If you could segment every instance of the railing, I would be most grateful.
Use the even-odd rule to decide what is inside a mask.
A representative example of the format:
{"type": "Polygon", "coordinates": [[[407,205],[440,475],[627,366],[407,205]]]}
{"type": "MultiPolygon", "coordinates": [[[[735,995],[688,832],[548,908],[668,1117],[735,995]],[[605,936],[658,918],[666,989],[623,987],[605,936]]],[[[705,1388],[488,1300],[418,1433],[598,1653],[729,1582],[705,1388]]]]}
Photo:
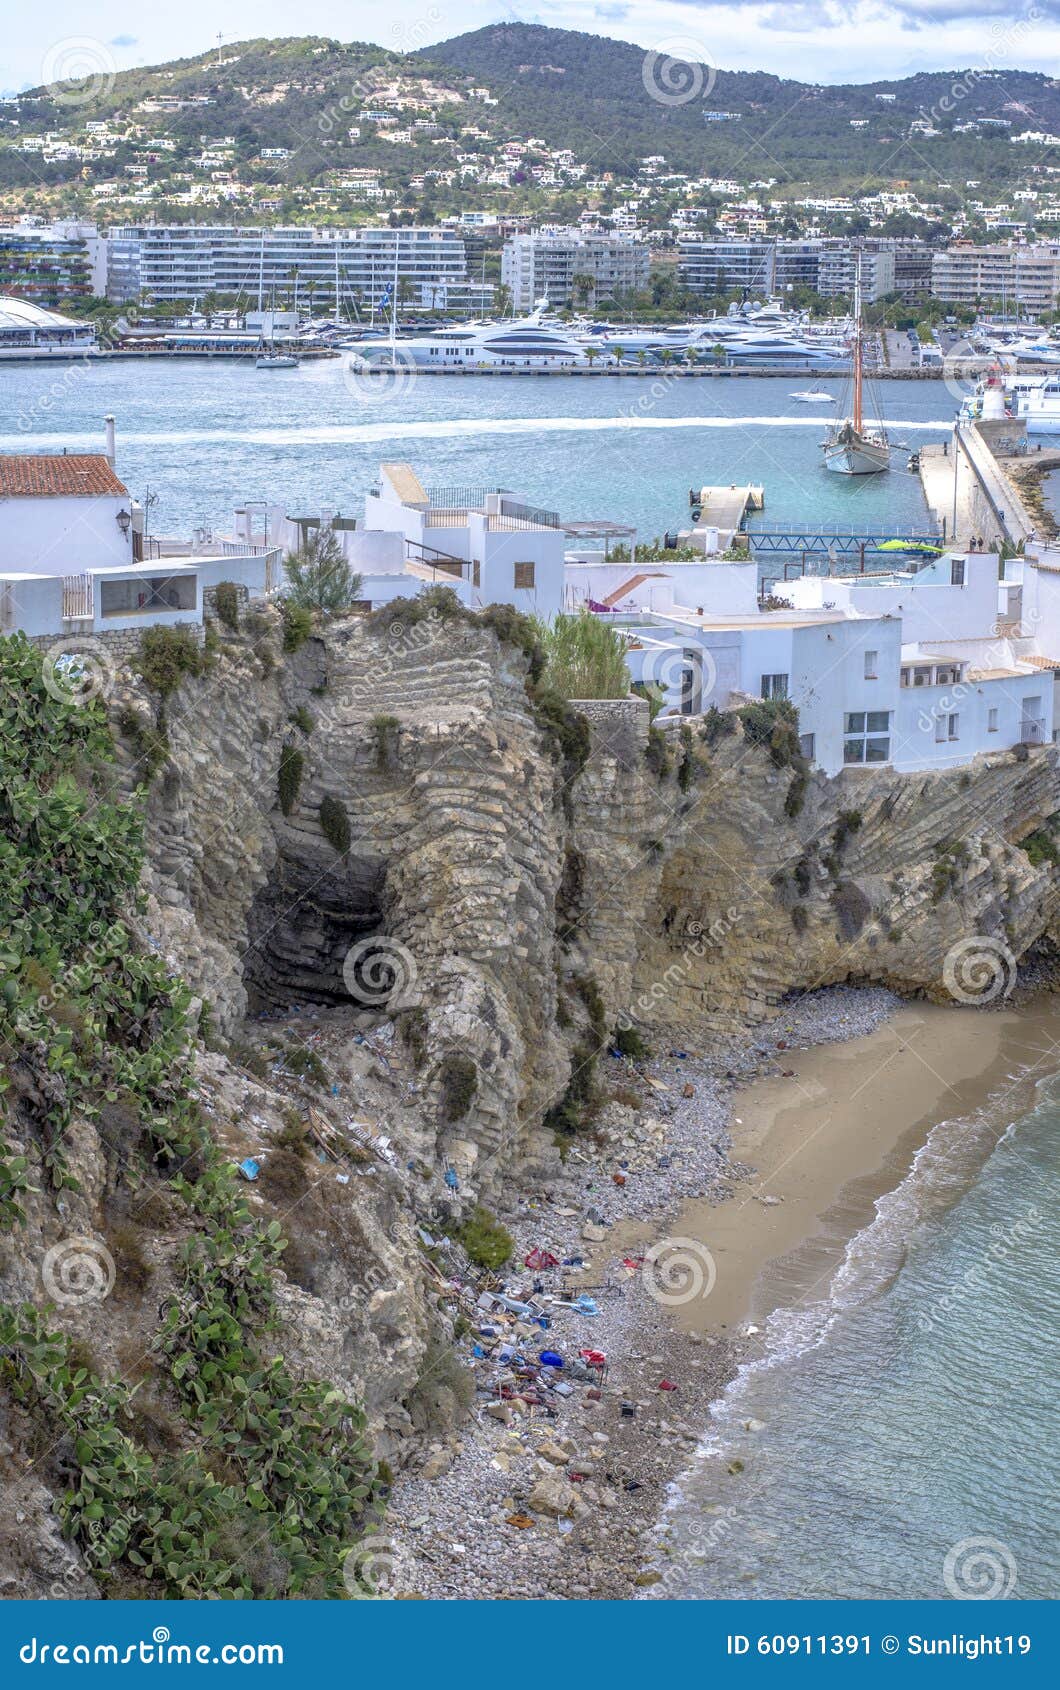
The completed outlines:
{"type": "Polygon", "coordinates": [[[502,511],[498,517],[491,519],[491,526],[506,527],[509,519],[515,527],[531,526],[536,527],[558,528],[561,526],[558,512],[534,507],[504,498],[502,502],[502,511]]]}
{"type": "Polygon", "coordinates": [[[62,577],[62,619],[67,620],[94,618],[94,602],[93,583],[89,575],[62,577]]]}
{"type": "Polygon", "coordinates": [[[431,569],[436,576],[440,575],[446,578],[462,580],[471,578],[472,565],[469,561],[458,558],[417,541],[409,539],[406,543],[406,559],[431,569]]]}
{"type": "Polygon", "coordinates": [[[459,487],[431,488],[426,490],[430,506],[439,509],[482,509],[487,496],[495,494],[504,494],[506,490],[498,486],[477,488],[473,487],[459,487]]]}

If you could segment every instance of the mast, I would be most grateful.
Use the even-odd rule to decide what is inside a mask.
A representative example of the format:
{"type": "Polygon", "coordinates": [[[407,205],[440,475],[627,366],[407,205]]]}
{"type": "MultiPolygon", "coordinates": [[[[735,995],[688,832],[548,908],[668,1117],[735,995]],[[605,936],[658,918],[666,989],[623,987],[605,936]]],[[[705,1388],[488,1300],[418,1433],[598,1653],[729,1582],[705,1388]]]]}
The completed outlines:
{"type": "Polygon", "coordinates": [[[859,251],[856,262],[854,297],[853,384],[853,428],[856,434],[861,434],[863,419],[862,349],[861,300],[861,257],[859,251]]]}
{"type": "Polygon", "coordinates": [[[394,266],[391,303],[390,344],[391,364],[395,359],[397,328],[397,302],[398,284],[400,231],[395,228],[394,253],[394,266]]]}

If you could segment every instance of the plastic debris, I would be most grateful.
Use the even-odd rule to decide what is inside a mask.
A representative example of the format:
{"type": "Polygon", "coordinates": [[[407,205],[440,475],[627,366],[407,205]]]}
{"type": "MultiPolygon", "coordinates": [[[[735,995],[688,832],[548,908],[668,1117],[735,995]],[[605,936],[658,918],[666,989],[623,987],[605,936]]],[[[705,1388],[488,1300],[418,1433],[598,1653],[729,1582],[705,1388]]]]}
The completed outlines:
{"type": "Polygon", "coordinates": [[[548,1250],[541,1247],[534,1247],[524,1259],[524,1266],[534,1271],[543,1271],[560,1265],[558,1258],[548,1250]]]}
{"type": "Polygon", "coordinates": [[[260,1171],[260,1165],[255,1159],[248,1157],[239,1164],[239,1171],[246,1180],[252,1182],[257,1179],[260,1171]]]}
{"type": "Polygon", "coordinates": [[[659,1384],[658,1388],[661,1390],[671,1392],[678,1389],[677,1385],[667,1379],[663,1379],[659,1384]]]}
{"type": "Polygon", "coordinates": [[[458,1177],[454,1169],[448,1168],[445,1173],[444,1178],[444,1182],[447,1187],[452,1190],[459,1190],[459,1182],[458,1177]]]}
{"type": "Polygon", "coordinates": [[[548,1367],[562,1368],[564,1364],[563,1356],[553,1350],[542,1350],[539,1355],[539,1359],[542,1365],[548,1367]]]}

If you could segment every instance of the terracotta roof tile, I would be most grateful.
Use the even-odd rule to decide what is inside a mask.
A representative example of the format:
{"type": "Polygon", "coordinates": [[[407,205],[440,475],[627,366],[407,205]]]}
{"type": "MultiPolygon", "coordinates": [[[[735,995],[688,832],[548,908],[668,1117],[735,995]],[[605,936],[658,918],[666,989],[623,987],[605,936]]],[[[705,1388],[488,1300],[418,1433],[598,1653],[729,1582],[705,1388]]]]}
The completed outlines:
{"type": "Polygon", "coordinates": [[[128,490],[117,477],[104,454],[81,455],[63,454],[36,455],[0,454],[0,497],[83,497],[115,495],[128,498],[128,490]]]}

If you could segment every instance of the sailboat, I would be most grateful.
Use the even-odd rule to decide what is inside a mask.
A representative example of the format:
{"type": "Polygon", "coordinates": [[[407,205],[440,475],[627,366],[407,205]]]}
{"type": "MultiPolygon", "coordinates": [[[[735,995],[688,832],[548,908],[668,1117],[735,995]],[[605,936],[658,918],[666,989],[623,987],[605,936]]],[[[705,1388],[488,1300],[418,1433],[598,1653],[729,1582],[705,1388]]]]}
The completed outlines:
{"type": "Polygon", "coordinates": [[[838,473],[852,475],[874,474],[890,469],[890,444],[882,420],[866,426],[863,414],[864,387],[860,265],[860,256],[855,279],[854,322],[852,353],[853,380],[851,416],[834,422],[822,447],[826,469],[838,473]]]}

